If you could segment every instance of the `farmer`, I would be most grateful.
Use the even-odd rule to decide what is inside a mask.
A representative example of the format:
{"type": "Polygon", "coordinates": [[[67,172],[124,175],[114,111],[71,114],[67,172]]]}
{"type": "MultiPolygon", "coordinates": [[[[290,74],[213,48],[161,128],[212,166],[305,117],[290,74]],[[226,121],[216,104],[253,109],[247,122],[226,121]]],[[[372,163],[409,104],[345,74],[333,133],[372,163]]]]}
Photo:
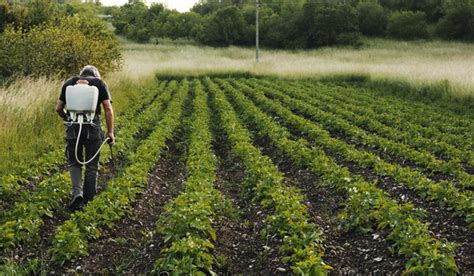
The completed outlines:
{"type": "MultiPolygon", "coordinates": [[[[56,105],[56,111],[63,120],[69,121],[69,114],[63,108],[67,106],[66,97],[66,88],[80,83],[98,87],[99,93],[96,114],[93,120],[94,125],[84,124],[82,130],[79,140],[78,153],[78,159],[83,161],[83,149],[85,149],[86,160],[90,160],[99,149],[104,139],[104,134],[101,128],[101,122],[100,118],[101,110],[101,103],[104,108],[107,127],[107,136],[109,139],[108,143],[112,145],[115,143],[115,139],[113,130],[114,116],[111,97],[106,84],[101,78],[98,69],[90,65],[86,65],[81,71],[79,77],[73,77],[66,81],[62,86],[61,93],[56,105]]],[[[77,162],[75,155],[75,149],[79,127],[77,123],[66,127],[66,140],[67,144],[66,151],[66,156],[68,160],[68,168],[70,173],[72,184],[72,197],[68,205],[71,210],[77,209],[82,203],[87,204],[88,201],[92,200],[96,193],[96,184],[98,175],[99,153],[90,163],[86,164],[83,190],[82,187],[82,165],[77,162]]]]}

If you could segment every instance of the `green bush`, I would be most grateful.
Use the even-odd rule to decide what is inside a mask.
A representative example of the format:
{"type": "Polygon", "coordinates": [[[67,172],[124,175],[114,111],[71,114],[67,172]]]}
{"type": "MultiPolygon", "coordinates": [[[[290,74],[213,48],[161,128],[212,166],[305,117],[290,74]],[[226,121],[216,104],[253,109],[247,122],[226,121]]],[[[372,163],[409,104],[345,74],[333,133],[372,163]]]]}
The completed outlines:
{"type": "Polygon", "coordinates": [[[247,26],[241,10],[234,6],[226,8],[220,9],[214,14],[208,17],[204,24],[204,28],[200,29],[205,32],[196,34],[198,39],[205,44],[215,46],[228,46],[234,44],[242,44],[245,38],[246,28],[247,26]]]}
{"type": "Polygon", "coordinates": [[[427,38],[429,35],[427,28],[427,23],[425,17],[425,13],[423,12],[401,11],[403,12],[395,12],[390,16],[387,29],[388,33],[391,37],[399,39],[410,40],[422,38],[427,38]]]}
{"type": "MultiPolygon", "coordinates": [[[[386,8],[393,11],[414,11],[414,12],[418,11],[423,12],[426,14],[428,21],[432,22],[436,22],[443,14],[443,3],[452,0],[377,0],[381,5],[386,8]]],[[[458,1],[460,0],[453,0],[458,1]]]]}
{"type": "Polygon", "coordinates": [[[121,64],[121,55],[118,42],[100,21],[93,21],[89,19],[82,19],[78,16],[59,19],[55,23],[39,25],[31,28],[27,33],[21,29],[16,30],[11,27],[7,28],[0,37],[0,75],[6,77],[17,75],[47,76],[58,75],[65,77],[77,74],[85,64],[94,64],[104,74],[119,68],[121,64]]]}
{"type": "Polygon", "coordinates": [[[358,24],[358,15],[357,10],[348,4],[320,4],[311,2],[305,4],[303,8],[303,14],[299,29],[303,30],[303,35],[307,42],[307,47],[311,48],[323,46],[340,45],[360,45],[360,38],[358,24]]]}
{"type": "Polygon", "coordinates": [[[377,3],[369,2],[360,2],[357,7],[358,12],[359,14],[358,18],[359,26],[361,33],[368,36],[383,36],[385,33],[388,21],[388,17],[382,6],[377,3]]]}
{"type": "Polygon", "coordinates": [[[453,2],[452,6],[447,9],[447,13],[438,23],[436,30],[437,34],[441,37],[449,40],[453,39],[457,40],[474,41],[474,3],[469,1],[461,1],[463,0],[453,2]]]}

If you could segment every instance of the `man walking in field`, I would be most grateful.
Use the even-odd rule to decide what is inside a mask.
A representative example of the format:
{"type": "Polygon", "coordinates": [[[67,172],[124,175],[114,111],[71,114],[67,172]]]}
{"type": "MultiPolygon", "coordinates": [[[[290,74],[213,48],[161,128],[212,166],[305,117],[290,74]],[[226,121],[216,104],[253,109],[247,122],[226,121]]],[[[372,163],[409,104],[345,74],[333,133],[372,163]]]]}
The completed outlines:
{"type": "MultiPolygon", "coordinates": [[[[99,92],[95,116],[93,119],[93,124],[83,124],[78,143],[77,155],[79,160],[84,160],[83,155],[83,150],[85,150],[85,159],[89,160],[97,153],[103,142],[104,136],[101,126],[100,114],[101,112],[101,104],[103,105],[106,119],[108,143],[114,145],[115,139],[113,130],[114,118],[111,97],[106,84],[101,78],[98,69],[90,65],[86,65],[81,71],[79,76],[70,78],[62,86],[61,93],[56,105],[56,111],[63,120],[70,121],[69,113],[63,109],[67,107],[66,96],[66,87],[78,84],[86,84],[97,87],[99,92]]],[[[88,201],[92,200],[96,193],[96,186],[98,175],[99,154],[90,162],[86,164],[83,189],[82,186],[82,165],[76,160],[75,151],[76,144],[79,132],[79,124],[72,124],[66,127],[66,139],[67,145],[66,150],[66,154],[68,161],[68,168],[70,173],[72,184],[72,197],[68,207],[73,210],[78,208],[82,203],[87,204],[88,201]]]]}

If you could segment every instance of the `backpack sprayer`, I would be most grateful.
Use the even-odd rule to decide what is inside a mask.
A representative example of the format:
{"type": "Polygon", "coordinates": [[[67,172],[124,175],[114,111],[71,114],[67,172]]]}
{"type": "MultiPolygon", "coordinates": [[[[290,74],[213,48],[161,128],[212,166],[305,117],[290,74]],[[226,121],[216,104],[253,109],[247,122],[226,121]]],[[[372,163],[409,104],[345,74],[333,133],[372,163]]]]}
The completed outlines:
{"type": "Polygon", "coordinates": [[[66,87],[66,100],[68,112],[69,112],[71,121],[64,123],[68,126],[71,126],[75,124],[79,124],[79,130],[75,147],[75,155],[76,161],[80,164],[85,165],[89,163],[98,155],[105,143],[107,143],[110,138],[106,138],[94,156],[90,160],[83,162],[78,158],[78,147],[83,125],[87,124],[95,126],[94,119],[98,101],[99,92],[97,87],[86,84],[78,83],[80,84],[72,85],[66,87]]]}

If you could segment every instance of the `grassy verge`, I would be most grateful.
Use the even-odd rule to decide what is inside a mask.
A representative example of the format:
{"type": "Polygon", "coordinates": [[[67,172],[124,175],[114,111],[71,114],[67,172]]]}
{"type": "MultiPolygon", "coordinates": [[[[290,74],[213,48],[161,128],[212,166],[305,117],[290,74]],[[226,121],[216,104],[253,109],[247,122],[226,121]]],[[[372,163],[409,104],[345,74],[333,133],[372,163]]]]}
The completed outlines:
{"type": "MultiPolygon", "coordinates": [[[[45,153],[64,146],[64,128],[62,122],[54,110],[55,105],[63,80],[55,79],[32,79],[26,78],[17,80],[7,87],[0,88],[0,144],[4,150],[0,151],[0,160],[8,160],[8,162],[0,162],[0,176],[11,173],[15,174],[20,164],[34,160],[45,153]]],[[[137,94],[137,87],[142,87],[155,81],[152,76],[132,79],[120,73],[110,75],[105,79],[109,86],[112,96],[116,114],[120,114],[127,105],[128,97],[134,89],[137,94]]]]}

